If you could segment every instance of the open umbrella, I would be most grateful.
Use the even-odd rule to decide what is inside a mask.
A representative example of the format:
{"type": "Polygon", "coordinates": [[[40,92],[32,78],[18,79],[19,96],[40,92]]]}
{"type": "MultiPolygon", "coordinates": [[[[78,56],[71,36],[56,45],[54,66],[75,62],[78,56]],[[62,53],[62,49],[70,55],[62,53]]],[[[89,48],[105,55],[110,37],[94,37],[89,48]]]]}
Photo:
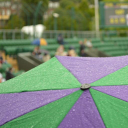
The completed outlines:
{"type": "Polygon", "coordinates": [[[122,57],[93,58],[71,57],[54,57],[49,61],[19,76],[0,85],[0,124],[1,128],[57,128],[55,127],[64,128],[124,128],[128,128],[128,56],[124,56],[122,57]]]}
{"type": "Polygon", "coordinates": [[[34,45],[40,46],[41,45],[47,45],[47,43],[45,39],[41,38],[42,39],[36,39],[31,43],[34,45]]]}

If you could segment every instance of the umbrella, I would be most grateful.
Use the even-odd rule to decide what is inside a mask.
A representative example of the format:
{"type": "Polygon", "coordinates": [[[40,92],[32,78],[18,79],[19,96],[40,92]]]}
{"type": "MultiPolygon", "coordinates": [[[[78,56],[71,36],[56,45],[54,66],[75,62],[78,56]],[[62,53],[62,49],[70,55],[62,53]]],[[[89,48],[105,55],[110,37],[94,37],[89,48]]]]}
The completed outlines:
{"type": "Polygon", "coordinates": [[[128,56],[116,57],[97,58],[67,57],[60,57],[58,56],[53,58],[47,62],[19,76],[1,84],[0,87],[0,124],[1,128],[57,128],[55,127],[64,128],[126,128],[128,125],[128,81],[127,77],[128,71],[128,56]]]}
{"type": "Polygon", "coordinates": [[[34,45],[40,46],[41,45],[47,45],[47,43],[45,39],[41,38],[42,39],[36,39],[31,43],[34,45]]]}

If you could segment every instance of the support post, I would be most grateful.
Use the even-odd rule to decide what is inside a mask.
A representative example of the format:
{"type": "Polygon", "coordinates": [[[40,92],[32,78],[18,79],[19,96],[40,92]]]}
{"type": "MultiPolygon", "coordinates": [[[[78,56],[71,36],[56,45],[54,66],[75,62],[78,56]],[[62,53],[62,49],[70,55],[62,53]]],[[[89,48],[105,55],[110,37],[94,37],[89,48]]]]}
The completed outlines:
{"type": "Polygon", "coordinates": [[[99,26],[99,1],[97,0],[95,0],[95,26],[96,36],[97,38],[100,37],[99,26]]]}
{"type": "Polygon", "coordinates": [[[36,10],[34,14],[33,27],[33,37],[35,40],[35,33],[36,29],[35,31],[35,26],[37,22],[37,17],[42,4],[42,1],[40,1],[37,6],[36,10]]]}

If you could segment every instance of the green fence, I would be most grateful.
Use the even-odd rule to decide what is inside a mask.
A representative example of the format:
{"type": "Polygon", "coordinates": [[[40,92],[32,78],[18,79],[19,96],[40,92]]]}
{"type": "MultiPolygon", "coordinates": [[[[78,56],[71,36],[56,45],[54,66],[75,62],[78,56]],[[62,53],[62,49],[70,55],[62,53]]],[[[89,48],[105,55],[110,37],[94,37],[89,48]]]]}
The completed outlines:
{"type": "MultiPolygon", "coordinates": [[[[57,35],[62,34],[64,38],[96,38],[96,32],[94,31],[59,31],[49,30],[45,30],[41,35],[40,39],[41,38],[43,38],[47,39],[52,38],[50,39],[57,38],[57,35]]],[[[26,34],[20,30],[16,30],[12,29],[13,30],[9,29],[11,30],[5,29],[1,29],[0,32],[0,40],[8,40],[12,39],[10,40],[23,39],[31,39],[35,38],[32,36],[34,35],[26,34]]],[[[128,31],[122,30],[123,31],[119,30],[121,31],[117,30],[119,31],[100,31],[100,38],[102,39],[106,37],[127,37],[128,35],[128,31]]],[[[34,37],[37,38],[39,37],[34,37]]],[[[36,33],[35,35],[37,35],[36,33]]]]}

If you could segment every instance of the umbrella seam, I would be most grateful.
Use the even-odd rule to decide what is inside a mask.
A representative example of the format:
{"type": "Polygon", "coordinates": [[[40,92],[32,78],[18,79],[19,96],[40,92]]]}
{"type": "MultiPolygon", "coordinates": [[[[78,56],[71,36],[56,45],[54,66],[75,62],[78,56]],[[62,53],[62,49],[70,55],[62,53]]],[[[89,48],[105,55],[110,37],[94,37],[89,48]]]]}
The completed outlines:
{"type": "Polygon", "coordinates": [[[89,88],[89,92],[91,96],[93,101],[94,101],[95,105],[96,108],[100,116],[105,127],[106,128],[106,126],[101,115],[99,110],[96,104],[90,91],[90,90],[89,88]]]}
{"type": "Polygon", "coordinates": [[[60,63],[69,73],[73,75],[76,80],[81,84],[81,82],[75,77],[77,76],[75,76],[63,65],[59,60],[57,56],[55,56],[56,58],[60,63]]]}
{"type": "MultiPolygon", "coordinates": [[[[51,103],[56,101],[65,97],[78,91],[80,91],[78,90],[76,91],[75,91],[67,95],[57,99],[46,104],[42,106],[36,107],[38,108],[33,109],[29,112],[27,112],[23,114],[12,119],[8,121],[3,124],[1,124],[3,125],[11,121],[20,117],[33,111],[37,109],[45,106],[51,103]]],[[[7,114],[6,117],[8,117],[7,114]]],[[[34,102],[34,101],[33,100],[33,102],[34,102]]],[[[9,109],[9,111],[10,111],[10,110],[9,109]]],[[[1,126],[1,125],[0,125],[0,126],[1,126]]]]}
{"type": "MultiPolygon", "coordinates": [[[[63,119],[57,127],[58,128],[63,120],[64,120],[70,111],[76,103],[80,97],[81,97],[83,93],[79,96],[79,97],[71,108],[63,119]]],[[[83,90],[83,92],[84,92],[84,91],[83,90]]]]}
{"type": "MultiPolygon", "coordinates": [[[[121,85],[122,84],[118,85],[106,85],[102,86],[102,87],[113,86],[128,86],[128,85],[123,85],[125,84],[121,85]]],[[[101,86],[102,85],[97,86],[91,85],[91,87],[101,87],[101,86]]]]}
{"type": "Polygon", "coordinates": [[[107,95],[115,98],[123,101],[128,103],[128,102],[120,98],[118,98],[116,97],[103,92],[93,88],[91,88],[97,91],[107,95]]]}
{"type": "MultiPolygon", "coordinates": [[[[108,76],[124,68],[128,66],[128,65],[127,65],[123,67],[107,75],[102,77],[102,78],[99,79],[89,84],[92,84],[108,76]]],[[[93,86],[95,85],[90,85],[93,86]]]]}

